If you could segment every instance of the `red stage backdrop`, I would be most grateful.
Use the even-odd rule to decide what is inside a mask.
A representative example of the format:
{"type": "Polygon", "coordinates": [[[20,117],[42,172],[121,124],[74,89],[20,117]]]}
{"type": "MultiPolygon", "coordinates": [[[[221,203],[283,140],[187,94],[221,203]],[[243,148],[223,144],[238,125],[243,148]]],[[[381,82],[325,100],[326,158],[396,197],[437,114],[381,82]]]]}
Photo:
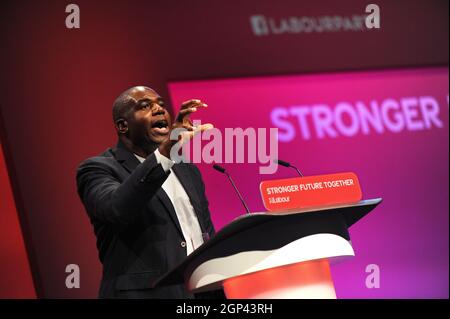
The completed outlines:
{"type": "Polygon", "coordinates": [[[35,298],[36,296],[28,258],[16,209],[10,183],[8,174],[5,163],[2,149],[0,144],[0,298],[35,298]]]}

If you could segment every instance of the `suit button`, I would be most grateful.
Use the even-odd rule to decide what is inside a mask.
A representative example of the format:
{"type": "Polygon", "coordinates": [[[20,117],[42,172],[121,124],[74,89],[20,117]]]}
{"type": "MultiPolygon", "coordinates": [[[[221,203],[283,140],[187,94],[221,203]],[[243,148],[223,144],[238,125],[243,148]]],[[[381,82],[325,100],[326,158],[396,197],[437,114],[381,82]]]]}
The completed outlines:
{"type": "Polygon", "coordinates": [[[187,242],[183,241],[179,244],[181,244],[181,247],[184,247],[182,248],[186,247],[186,243],[187,242]]]}

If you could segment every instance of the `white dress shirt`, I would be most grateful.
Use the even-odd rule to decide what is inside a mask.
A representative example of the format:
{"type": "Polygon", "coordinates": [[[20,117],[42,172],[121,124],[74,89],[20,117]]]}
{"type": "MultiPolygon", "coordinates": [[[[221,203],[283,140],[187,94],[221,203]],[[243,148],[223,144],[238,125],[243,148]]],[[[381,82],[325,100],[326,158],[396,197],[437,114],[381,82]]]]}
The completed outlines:
{"type": "MultiPolygon", "coordinates": [[[[160,153],[158,149],[154,153],[158,164],[161,164],[165,172],[171,172],[162,186],[163,190],[165,191],[172,203],[179,221],[186,245],[187,255],[191,253],[203,243],[203,238],[201,229],[196,215],[192,206],[189,198],[184,188],[176,175],[171,168],[174,164],[174,162],[160,153]]],[[[141,163],[146,159],[135,154],[134,154],[141,163]]]]}

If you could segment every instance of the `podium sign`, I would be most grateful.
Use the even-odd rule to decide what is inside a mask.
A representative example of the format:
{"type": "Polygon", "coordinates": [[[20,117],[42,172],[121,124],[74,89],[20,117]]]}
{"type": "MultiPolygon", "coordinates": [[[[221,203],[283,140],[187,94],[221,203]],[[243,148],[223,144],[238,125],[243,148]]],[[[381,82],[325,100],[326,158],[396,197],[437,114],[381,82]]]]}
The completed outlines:
{"type": "Polygon", "coordinates": [[[271,212],[328,205],[345,204],[359,202],[362,198],[362,194],[360,185],[356,174],[349,172],[341,173],[294,178],[263,181],[260,185],[260,189],[264,205],[267,210],[271,212]]]}

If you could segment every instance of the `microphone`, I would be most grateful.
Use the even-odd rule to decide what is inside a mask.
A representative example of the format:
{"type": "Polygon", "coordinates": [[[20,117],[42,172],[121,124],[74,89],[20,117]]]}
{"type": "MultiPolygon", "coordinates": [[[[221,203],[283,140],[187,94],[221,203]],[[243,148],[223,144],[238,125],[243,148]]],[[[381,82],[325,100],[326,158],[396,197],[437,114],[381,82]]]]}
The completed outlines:
{"type": "Polygon", "coordinates": [[[298,168],[292,165],[288,162],[278,159],[275,159],[274,162],[277,163],[282,166],[295,169],[300,177],[303,177],[303,175],[298,168]]]}
{"type": "Polygon", "coordinates": [[[221,173],[225,174],[228,178],[237,194],[241,202],[245,208],[247,214],[251,214],[249,209],[246,203],[240,193],[231,177],[227,171],[222,167],[214,163],[213,168],[216,170],[221,173]]]}

